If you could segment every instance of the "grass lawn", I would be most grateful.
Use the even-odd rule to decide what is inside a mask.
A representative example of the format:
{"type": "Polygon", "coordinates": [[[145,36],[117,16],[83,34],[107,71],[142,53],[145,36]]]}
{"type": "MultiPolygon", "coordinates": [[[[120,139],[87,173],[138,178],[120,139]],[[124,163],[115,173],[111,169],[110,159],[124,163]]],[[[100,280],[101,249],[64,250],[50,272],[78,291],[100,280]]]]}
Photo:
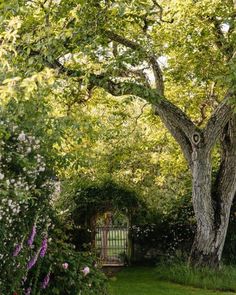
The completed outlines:
{"type": "Polygon", "coordinates": [[[110,279],[111,294],[114,295],[193,295],[227,295],[236,294],[236,293],[212,291],[179,285],[167,282],[157,280],[157,276],[155,268],[147,267],[135,267],[131,268],[126,268],[118,273],[114,277],[110,279]]]}

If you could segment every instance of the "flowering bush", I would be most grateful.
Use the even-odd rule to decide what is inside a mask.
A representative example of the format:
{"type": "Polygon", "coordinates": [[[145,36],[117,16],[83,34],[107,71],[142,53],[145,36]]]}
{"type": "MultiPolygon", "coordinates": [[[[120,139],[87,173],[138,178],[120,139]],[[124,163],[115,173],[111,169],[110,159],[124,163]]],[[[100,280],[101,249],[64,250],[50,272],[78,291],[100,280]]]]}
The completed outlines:
{"type": "Polygon", "coordinates": [[[49,248],[45,263],[42,268],[46,272],[50,264],[51,268],[51,272],[50,281],[48,287],[45,289],[43,294],[54,295],[60,294],[67,295],[103,295],[107,294],[106,277],[101,271],[99,266],[96,261],[96,257],[90,252],[79,252],[74,249],[73,245],[55,239],[53,243],[53,247],[49,248]]]}
{"type": "Polygon", "coordinates": [[[0,242],[0,294],[30,295],[49,294],[79,294],[88,295],[97,294],[101,295],[106,293],[105,277],[96,265],[95,259],[91,253],[81,253],[74,250],[72,246],[61,239],[63,232],[61,230],[58,238],[58,228],[54,227],[56,223],[55,212],[51,205],[55,188],[51,171],[46,164],[45,154],[39,139],[25,130],[2,113],[0,108],[1,119],[0,124],[0,230],[1,237],[0,242]]]}
{"type": "Polygon", "coordinates": [[[45,160],[41,152],[40,140],[32,135],[28,134],[8,118],[1,112],[0,131],[0,193],[1,197],[0,202],[0,231],[1,235],[0,246],[0,293],[5,294],[10,294],[14,292],[18,294],[28,294],[38,285],[37,276],[32,277],[31,270],[35,265],[40,255],[41,260],[46,255],[47,240],[47,232],[50,225],[49,211],[50,207],[49,205],[53,184],[49,179],[49,174],[47,170],[45,160]]]}

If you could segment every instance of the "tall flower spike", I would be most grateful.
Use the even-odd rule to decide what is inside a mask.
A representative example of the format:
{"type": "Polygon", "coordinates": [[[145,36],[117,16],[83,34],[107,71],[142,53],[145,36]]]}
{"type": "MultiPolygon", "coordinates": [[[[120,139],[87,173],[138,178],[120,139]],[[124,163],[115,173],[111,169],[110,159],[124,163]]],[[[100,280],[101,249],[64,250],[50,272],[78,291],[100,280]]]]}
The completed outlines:
{"type": "Polygon", "coordinates": [[[27,288],[26,292],[25,290],[25,295],[30,295],[31,294],[31,290],[32,290],[30,286],[29,288],[27,288]]]}
{"type": "Polygon", "coordinates": [[[42,289],[46,289],[49,283],[50,279],[50,270],[44,279],[42,283],[42,289]]]}
{"type": "Polygon", "coordinates": [[[41,247],[39,250],[35,255],[35,256],[32,257],[30,261],[29,261],[27,265],[27,269],[30,270],[36,263],[38,259],[39,254],[41,250],[41,247]]]}
{"type": "Polygon", "coordinates": [[[34,266],[37,261],[38,256],[36,255],[28,262],[27,267],[28,271],[29,270],[34,266]]]}
{"type": "Polygon", "coordinates": [[[31,234],[28,240],[28,245],[31,247],[33,244],[35,238],[36,232],[36,225],[34,224],[32,228],[31,234]]]}
{"type": "Polygon", "coordinates": [[[47,237],[45,237],[42,242],[41,250],[40,252],[40,256],[42,259],[45,255],[47,250],[47,237]]]}
{"type": "Polygon", "coordinates": [[[17,247],[16,245],[15,249],[13,253],[13,257],[19,256],[18,255],[20,252],[22,248],[22,244],[17,244],[17,247]]]}

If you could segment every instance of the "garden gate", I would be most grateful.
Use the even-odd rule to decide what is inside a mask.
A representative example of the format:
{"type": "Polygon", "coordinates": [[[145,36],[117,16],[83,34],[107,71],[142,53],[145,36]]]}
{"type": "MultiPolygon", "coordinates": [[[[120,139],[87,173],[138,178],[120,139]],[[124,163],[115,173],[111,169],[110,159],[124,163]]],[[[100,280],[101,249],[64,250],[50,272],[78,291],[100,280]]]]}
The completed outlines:
{"type": "Polygon", "coordinates": [[[129,232],[128,231],[128,227],[106,226],[104,227],[96,227],[95,244],[96,250],[101,259],[104,266],[121,266],[126,264],[128,259],[128,240],[129,242],[128,236],[129,232]]]}

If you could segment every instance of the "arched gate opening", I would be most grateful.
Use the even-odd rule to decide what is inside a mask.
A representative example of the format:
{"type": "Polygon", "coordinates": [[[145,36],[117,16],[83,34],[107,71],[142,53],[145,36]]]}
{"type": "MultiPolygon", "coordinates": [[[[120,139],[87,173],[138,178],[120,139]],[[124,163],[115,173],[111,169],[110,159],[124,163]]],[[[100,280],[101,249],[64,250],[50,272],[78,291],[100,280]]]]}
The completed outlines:
{"type": "Polygon", "coordinates": [[[129,221],[127,217],[123,214],[119,212],[106,212],[99,216],[96,223],[95,242],[95,248],[97,253],[100,257],[101,261],[104,266],[122,266],[128,263],[130,251],[129,226],[129,221]]]}

